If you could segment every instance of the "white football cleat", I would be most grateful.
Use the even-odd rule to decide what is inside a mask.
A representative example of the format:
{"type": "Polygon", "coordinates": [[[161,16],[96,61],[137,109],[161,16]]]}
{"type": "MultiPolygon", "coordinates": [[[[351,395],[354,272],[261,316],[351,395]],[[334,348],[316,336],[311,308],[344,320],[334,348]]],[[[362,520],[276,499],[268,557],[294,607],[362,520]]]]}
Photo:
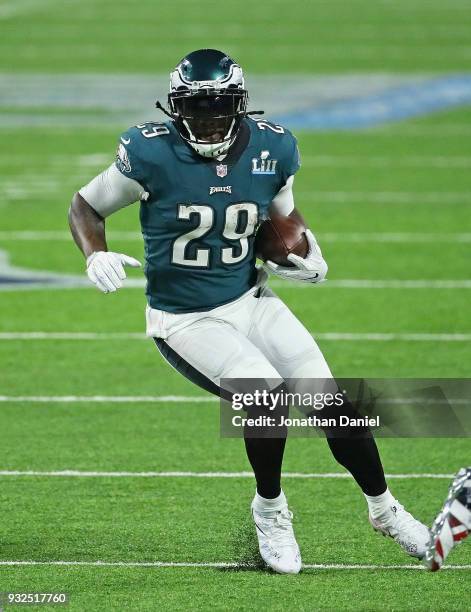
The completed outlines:
{"type": "Polygon", "coordinates": [[[428,528],[409,513],[404,508],[396,499],[385,513],[378,518],[374,519],[370,515],[369,520],[373,528],[384,535],[393,538],[408,555],[421,559],[424,558],[430,538],[430,533],[428,528]]]}
{"type": "Polygon", "coordinates": [[[471,467],[459,469],[450,486],[448,495],[443,507],[434,522],[431,529],[431,539],[426,551],[424,562],[429,571],[436,571],[440,569],[451,550],[466,538],[471,530],[471,467]]]}
{"type": "Polygon", "coordinates": [[[298,574],[301,569],[301,557],[299,548],[295,538],[292,523],[293,514],[289,510],[287,505],[280,510],[269,512],[261,512],[255,509],[255,504],[252,502],[251,510],[256,529],[261,557],[266,564],[277,573],[286,574],[298,574]]]}

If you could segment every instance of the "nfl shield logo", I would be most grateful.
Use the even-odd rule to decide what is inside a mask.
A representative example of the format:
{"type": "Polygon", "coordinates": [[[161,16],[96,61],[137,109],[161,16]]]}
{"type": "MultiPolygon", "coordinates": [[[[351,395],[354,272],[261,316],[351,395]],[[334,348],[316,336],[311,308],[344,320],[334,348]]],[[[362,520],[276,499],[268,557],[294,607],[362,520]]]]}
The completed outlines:
{"type": "Polygon", "coordinates": [[[221,164],[220,164],[216,166],[216,172],[218,177],[223,178],[227,175],[227,165],[221,164]]]}

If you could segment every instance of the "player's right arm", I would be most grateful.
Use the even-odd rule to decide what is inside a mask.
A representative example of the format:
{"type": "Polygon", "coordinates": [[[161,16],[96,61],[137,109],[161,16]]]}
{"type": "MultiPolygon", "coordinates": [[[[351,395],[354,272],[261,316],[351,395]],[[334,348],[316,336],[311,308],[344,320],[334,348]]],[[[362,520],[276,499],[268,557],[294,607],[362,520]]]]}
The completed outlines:
{"type": "Polygon", "coordinates": [[[105,220],[88,203],[79,192],[74,194],[69,210],[68,219],[72,235],[75,242],[86,258],[96,251],[108,251],[107,246],[105,232],[105,220]]]}
{"type": "Polygon", "coordinates": [[[123,254],[108,251],[105,230],[105,218],[120,209],[140,199],[145,199],[145,191],[137,181],[123,175],[113,163],[109,168],[96,177],[74,195],[69,211],[69,223],[74,241],[87,259],[87,274],[91,281],[101,290],[106,293],[115,291],[122,286],[122,280],[126,277],[124,266],[140,267],[140,262],[133,258],[123,254]]]}

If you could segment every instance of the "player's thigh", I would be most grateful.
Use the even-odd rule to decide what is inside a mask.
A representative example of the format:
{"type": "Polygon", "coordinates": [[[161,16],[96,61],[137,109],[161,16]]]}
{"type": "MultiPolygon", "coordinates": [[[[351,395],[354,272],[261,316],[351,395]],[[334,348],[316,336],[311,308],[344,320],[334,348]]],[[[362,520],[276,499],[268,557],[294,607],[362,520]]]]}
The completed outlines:
{"type": "Polygon", "coordinates": [[[285,380],[316,378],[328,379],[332,378],[332,373],[320,349],[311,334],[277,295],[267,288],[260,295],[259,302],[254,312],[254,322],[249,335],[250,339],[260,350],[285,380]]]}
{"type": "Polygon", "coordinates": [[[242,333],[225,321],[208,318],[197,322],[172,334],[165,340],[165,344],[170,348],[176,358],[180,360],[180,365],[187,363],[195,370],[217,385],[220,384],[221,379],[267,379],[280,381],[280,375],[261,350],[257,347],[242,333]]]}

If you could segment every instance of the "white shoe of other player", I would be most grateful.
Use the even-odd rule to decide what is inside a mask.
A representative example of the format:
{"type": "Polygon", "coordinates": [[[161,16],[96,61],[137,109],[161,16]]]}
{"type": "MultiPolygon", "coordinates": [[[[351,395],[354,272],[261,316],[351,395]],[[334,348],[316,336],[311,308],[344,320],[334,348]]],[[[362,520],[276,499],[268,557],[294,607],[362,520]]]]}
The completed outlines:
{"type": "MultiPolygon", "coordinates": [[[[299,548],[296,541],[292,525],[293,514],[289,510],[283,493],[281,493],[277,510],[263,505],[263,499],[256,494],[251,506],[252,515],[256,529],[261,557],[266,564],[277,573],[286,574],[298,574],[301,569],[301,557],[299,548]]],[[[265,500],[271,503],[275,500],[265,500]]]]}
{"type": "Polygon", "coordinates": [[[370,522],[374,529],[379,532],[394,539],[408,555],[421,559],[424,558],[430,538],[430,533],[428,528],[409,513],[404,508],[397,500],[393,499],[393,501],[382,515],[376,518],[369,517],[370,522]]]}
{"type": "Polygon", "coordinates": [[[453,480],[447,498],[441,511],[433,523],[431,530],[431,539],[425,555],[425,566],[432,571],[439,570],[452,549],[465,539],[471,531],[471,467],[460,469],[453,480]]]}

